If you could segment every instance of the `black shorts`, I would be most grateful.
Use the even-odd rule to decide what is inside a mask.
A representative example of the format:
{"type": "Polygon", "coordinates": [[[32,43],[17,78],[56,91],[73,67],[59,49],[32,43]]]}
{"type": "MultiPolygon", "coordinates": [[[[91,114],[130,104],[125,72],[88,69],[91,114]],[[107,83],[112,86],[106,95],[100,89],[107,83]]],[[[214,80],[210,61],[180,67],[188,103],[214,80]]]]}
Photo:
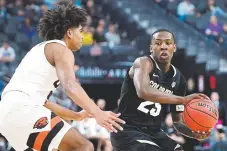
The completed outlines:
{"type": "Polygon", "coordinates": [[[124,130],[120,132],[111,134],[111,142],[113,146],[114,151],[182,151],[183,149],[182,147],[164,133],[161,129],[156,131],[157,132],[151,132],[150,130],[146,129],[142,129],[134,126],[128,125],[124,125],[124,130]]]}

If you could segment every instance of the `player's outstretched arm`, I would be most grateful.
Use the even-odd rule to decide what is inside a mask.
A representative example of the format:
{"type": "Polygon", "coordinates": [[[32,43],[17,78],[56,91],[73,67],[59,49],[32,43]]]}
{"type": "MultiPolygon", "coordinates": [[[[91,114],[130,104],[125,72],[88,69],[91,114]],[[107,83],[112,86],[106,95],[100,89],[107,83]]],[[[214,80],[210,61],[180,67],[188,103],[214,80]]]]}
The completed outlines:
{"type": "Polygon", "coordinates": [[[76,80],[75,76],[74,67],[74,56],[72,52],[66,47],[60,44],[56,43],[50,43],[52,44],[48,44],[45,48],[45,54],[47,58],[47,59],[56,69],[57,75],[63,88],[63,89],[67,96],[68,96],[77,104],[85,110],[95,118],[98,124],[112,132],[112,131],[117,132],[116,128],[122,130],[122,127],[117,123],[125,123],[124,121],[118,118],[121,114],[116,114],[112,112],[108,111],[103,111],[92,101],[84,90],[76,80]]]}
{"type": "Polygon", "coordinates": [[[195,132],[193,131],[189,128],[188,128],[183,119],[183,114],[181,113],[172,113],[173,127],[183,135],[187,137],[188,137],[199,140],[203,140],[210,136],[210,131],[208,132],[199,132],[201,131],[195,132]]]}
{"type": "Polygon", "coordinates": [[[80,112],[75,112],[66,108],[63,107],[53,102],[49,101],[47,101],[47,102],[44,106],[49,109],[57,115],[59,116],[65,120],[73,120],[78,121],[82,120],[86,118],[90,118],[93,116],[91,115],[85,111],[84,110],[80,112]]]}
{"type": "Polygon", "coordinates": [[[129,72],[130,75],[133,75],[133,79],[137,94],[139,97],[145,100],[156,102],[164,104],[182,104],[184,99],[183,97],[173,95],[162,92],[150,86],[150,79],[149,75],[150,73],[153,69],[153,64],[151,60],[147,57],[143,57],[136,59],[136,60],[133,65],[129,72]]]}

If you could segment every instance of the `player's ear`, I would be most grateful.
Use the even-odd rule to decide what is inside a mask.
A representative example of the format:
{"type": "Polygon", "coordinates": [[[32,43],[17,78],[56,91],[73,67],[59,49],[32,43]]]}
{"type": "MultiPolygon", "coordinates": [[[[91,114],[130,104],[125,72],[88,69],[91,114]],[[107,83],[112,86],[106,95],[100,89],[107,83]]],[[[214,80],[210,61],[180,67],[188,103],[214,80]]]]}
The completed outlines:
{"type": "Polygon", "coordinates": [[[174,44],[174,52],[176,52],[176,44],[174,44]]]}
{"type": "Polygon", "coordinates": [[[72,38],[73,34],[71,29],[68,29],[66,34],[68,34],[66,35],[70,38],[72,38]]]}
{"type": "Polygon", "coordinates": [[[150,54],[154,55],[153,54],[153,45],[151,43],[150,48],[150,54]]]}
{"type": "Polygon", "coordinates": [[[150,52],[153,52],[153,45],[151,43],[150,48],[150,52]]]}

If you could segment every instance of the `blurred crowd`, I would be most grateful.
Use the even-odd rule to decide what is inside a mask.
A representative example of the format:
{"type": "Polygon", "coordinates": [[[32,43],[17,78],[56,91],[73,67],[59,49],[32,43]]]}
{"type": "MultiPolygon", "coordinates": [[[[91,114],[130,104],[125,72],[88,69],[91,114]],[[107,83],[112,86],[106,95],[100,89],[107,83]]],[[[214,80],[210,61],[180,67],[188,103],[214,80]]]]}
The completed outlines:
{"type": "Polygon", "coordinates": [[[194,0],[155,0],[159,5],[167,9],[178,17],[179,19],[188,23],[199,31],[207,36],[211,39],[215,40],[216,41],[221,45],[223,50],[227,53],[227,1],[223,0],[200,0],[202,1],[194,0]]]}
{"type": "MultiPolygon", "coordinates": [[[[49,9],[54,8],[58,4],[65,4],[68,2],[64,0],[4,0],[0,0],[0,39],[2,46],[0,49],[0,62],[2,62],[0,66],[1,72],[8,73],[12,72],[15,68],[15,67],[30,48],[41,41],[39,38],[36,28],[36,26],[41,16],[49,9]]],[[[83,41],[83,45],[92,47],[89,50],[90,56],[101,56],[104,50],[100,47],[108,45],[112,47],[121,43],[121,38],[117,31],[118,25],[112,23],[108,20],[108,16],[102,15],[100,6],[96,6],[94,0],[73,0],[72,2],[77,6],[86,9],[88,13],[87,19],[88,19],[86,26],[84,26],[83,31],[84,40],[83,41]]]]}

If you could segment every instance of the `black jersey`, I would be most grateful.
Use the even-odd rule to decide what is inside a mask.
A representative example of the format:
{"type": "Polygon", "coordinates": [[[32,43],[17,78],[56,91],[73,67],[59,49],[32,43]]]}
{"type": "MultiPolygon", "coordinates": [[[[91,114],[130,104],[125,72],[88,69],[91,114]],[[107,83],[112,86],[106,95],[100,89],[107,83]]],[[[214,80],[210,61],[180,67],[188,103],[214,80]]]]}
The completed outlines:
{"type": "MultiPolygon", "coordinates": [[[[148,101],[142,99],[138,97],[132,78],[127,73],[121,89],[120,103],[118,109],[121,114],[121,118],[126,121],[127,124],[134,125],[139,127],[144,126],[148,127],[152,129],[156,129],[160,128],[165,114],[170,110],[172,112],[181,111],[185,110],[183,105],[172,105],[156,103],[152,102],[152,100],[148,101]]],[[[160,69],[155,61],[151,56],[146,56],[150,58],[153,63],[153,70],[149,75],[151,80],[150,82],[150,86],[163,92],[176,95],[183,96],[185,95],[186,87],[186,82],[183,76],[178,69],[171,65],[171,69],[167,73],[163,73],[160,69]]]]}

